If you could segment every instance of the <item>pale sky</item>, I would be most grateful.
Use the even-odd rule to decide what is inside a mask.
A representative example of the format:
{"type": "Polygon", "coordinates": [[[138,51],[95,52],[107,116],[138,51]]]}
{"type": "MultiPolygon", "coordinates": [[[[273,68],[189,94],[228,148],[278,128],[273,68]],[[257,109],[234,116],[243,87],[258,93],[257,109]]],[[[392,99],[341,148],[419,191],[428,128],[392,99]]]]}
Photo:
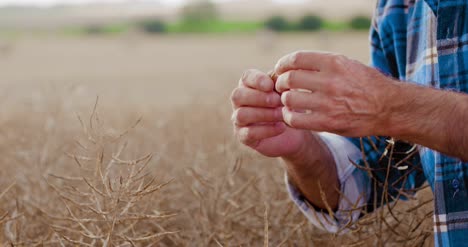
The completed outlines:
{"type": "MultiPolygon", "coordinates": [[[[108,3],[129,2],[133,2],[131,1],[138,2],[161,2],[168,5],[177,5],[186,1],[187,0],[129,0],[0,0],[0,6],[10,5],[33,6],[52,6],[56,4],[71,4],[94,3],[108,3]]],[[[304,0],[274,0],[275,2],[290,3],[301,2],[304,0]]],[[[214,0],[217,2],[230,1],[228,0],[214,0]]]]}

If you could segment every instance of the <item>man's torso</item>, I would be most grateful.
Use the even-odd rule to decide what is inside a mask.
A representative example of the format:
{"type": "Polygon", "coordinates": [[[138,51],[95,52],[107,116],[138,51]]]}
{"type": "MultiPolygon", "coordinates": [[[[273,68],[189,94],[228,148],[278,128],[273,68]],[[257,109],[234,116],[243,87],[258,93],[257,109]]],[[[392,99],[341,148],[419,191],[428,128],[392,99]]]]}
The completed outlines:
{"type": "MultiPolygon", "coordinates": [[[[468,1],[406,0],[390,0],[386,1],[379,1],[375,14],[377,25],[377,29],[385,56],[394,76],[401,80],[448,90],[468,93],[468,1]]],[[[447,245],[460,246],[468,243],[468,173],[468,163],[464,163],[459,160],[422,147],[420,151],[421,161],[426,177],[434,192],[435,204],[434,218],[435,222],[436,241],[438,245],[447,245]]],[[[427,121],[431,121],[429,115],[427,121]]]]}

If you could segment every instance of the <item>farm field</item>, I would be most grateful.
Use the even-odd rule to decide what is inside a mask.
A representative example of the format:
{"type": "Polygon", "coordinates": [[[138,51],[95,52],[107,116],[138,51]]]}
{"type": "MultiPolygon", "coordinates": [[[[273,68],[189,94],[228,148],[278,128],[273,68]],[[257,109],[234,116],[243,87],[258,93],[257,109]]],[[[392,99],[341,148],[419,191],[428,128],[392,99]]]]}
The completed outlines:
{"type": "Polygon", "coordinates": [[[228,97],[245,69],[256,68],[268,71],[281,56],[296,50],[323,50],[342,53],[363,62],[368,61],[367,33],[337,33],[320,32],[311,34],[281,34],[172,35],[160,36],[129,35],[115,36],[76,36],[66,37],[57,35],[0,37],[0,245],[25,246],[296,246],[382,245],[397,246],[432,245],[432,218],[427,216],[433,204],[427,203],[409,213],[403,209],[426,202],[431,196],[429,191],[418,192],[417,200],[399,204],[397,209],[407,214],[396,232],[384,227],[377,231],[370,227],[340,236],[333,236],[312,227],[290,201],[286,192],[282,167],[278,160],[264,158],[244,148],[233,139],[230,120],[231,108],[228,97]]]}

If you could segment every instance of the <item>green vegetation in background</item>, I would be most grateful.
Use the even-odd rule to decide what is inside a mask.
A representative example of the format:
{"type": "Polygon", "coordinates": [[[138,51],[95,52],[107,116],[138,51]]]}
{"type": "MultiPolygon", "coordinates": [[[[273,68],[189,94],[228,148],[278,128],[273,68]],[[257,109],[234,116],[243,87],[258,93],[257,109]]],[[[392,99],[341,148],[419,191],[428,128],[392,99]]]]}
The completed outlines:
{"type": "Polygon", "coordinates": [[[167,26],[165,22],[161,20],[157,19],[148,20],[150,19],[140,22],[138,25],[142,30],[148,33],[163,33],[167,31],[167,26]]]}
{"type": "Polygon", "coordinates": [[[284,31],[289,31],[293,29],[293,27],[286,18],[285,18],[281,16],[273,16],[266,20],[264,24],[265,28],[275,31],[281,32],[284,31]]]}
{"type": "Polygon", "coordinates": [[[324,21],[320,16],[312,14],[305,15],[296,22],[290,21],[284,17],[279,15],[268,18],[264,23],[264,27],[271,30],[279,32],[292,31],[315,31],[319,30],[323,28],[324,21]]]}
{"type": "Polygon", "coordinates": [[[172,33],[228,33],[232,32],[243,33],[254,32],[265,28],[279,32],[288,32],[297,31],[306,32],[322,30],[335,31],[358,30],[368,30],[371,24],[371,18],[361,15],[353,18],[348,21],[336,21],[324,20],[321,16],[314,14],[307,14],[297,20],[291,21],[280,15],[272,16],[263,22],[257,21],[230,21],[219,19],[216,10],[215,5],[209,2],[197,2],[188,5],[182,9],[180,20],[176,22],[168,23],[160,19],[147,19],[139,22],[102,25],[91,25],[79,28],[67,28],[63,32],[69,35],[104,35],[125,33],[132,28],[135,28],[149,34],[172,33]]]}
{"type": "Polygon", "coordinates": [[[253,32],[258,30],[263,27],[263,23],[259,22],[237,21],[230,21],[217,20],[213,21],[186,22],[184,21],[174,23],[167,26],[167,32],[170,33],[216,33],[239,32],[253,32]]]}
{"type": "Polygon", "coordinates": [[[113,24],[111,25],[95,25],[89,26],[84,29],[85,32],[91,34],[118,34],[123,33],[127,31],[129,27],[127,24],[113,24]]]}
{"type": "Polygon", "coordinates": [[[91,25],[83,27],[69,27],[65,28],[60,32],[66,35],[74,36],[77,35],[109,35],[122,34],[126,32],[130,29],[131,25],[132,24],[122,23],[124,24],[121,23],[117,24],[110,24],[106,25],[102,24],[98,25],[91,25]]]}
{"type": "Polygon", "coordinates": [[[333,21],[325,20],[323,24],[323,28],[324,30],[333,31],[344,31],[348,29],[349,29],[349,24],[345,22],[335,21],[333,21]]]}
{"type": "Polygon", "coordinates": [[[125,33],[131,29],[139,30],[148,34],[175,33],[228,33],[232,32],[243,33],[254,32],[266,28],[278,32],[295,32],[293,31],[308,32],[322,30],[335,31],[358,30],[368,30],[371,24],[371,19],[363,15],[359,15],[347,21],[337,21],[325,20],[319,14],[310,13],[294,20],[290,20],[280,15],[276,15],[269,18],[264,21],[230,21],[221,19],[216,4],[209,0],[200,0],[190,2],[181,9],[179,15],[179,20],[174,22],[166,22],[157,18],[149,18],[141,21],[124,23],[94,24],[82,27],[69,27],[60,31],[68,35],[112,35],[125,33]]]}
{"type": "Polygon", "coordinates": [[[350,27],[355,30],[368,30],[370,27],[372,22],[370,18],[366,16],[356,16],[350,20],[350,27]]]}
{"type": "Polygon", "coordinates": [[[297,25],[298,30],[307,31],[315,31],[321,29],[322,29],[324,23],[323,19],[319,16],[314,14],[307,14],[300,19],[297,25]]]}
{"type": "MultiPolygon", "coordinates": [[[[296,21],[288,21],[285,17],[279,16],[273,16],[267,19],[264,24],[264,27],[274,31],[281,32],[300,31],[304,31],[306,32],[322,30],[333,31],[345,31],[351,29],[360,30],[362,29],[356,28],[349,23],[345,21],[338,21],[324,20],[321,16],[314,14],[307,14],[296,21]]],[[[362,16],[358,18],[363,18],[362,16]]],[[[353,18],[353,20],[357,18],[353,18]]]]}
{"type": "Polygon", "coordinates": [[[369,17],[367,23],[362,19],[355,20],[353,25],[349,22],[324,20],[310,16],[305,16],[297,23],[291,23],[279,15],[264,22],[256,21],[230,21],[222,20],[200,21],[194,22],[180,21],[171,23],[167,23],[158,19],[151,19],[133,23],[123,24],[97,25],[92,25],[84,27],[69,27],[62,30],[62,33],[69,35],[109,35],[122,34],[134,27],[148,34],[173,33],[179,34],[184,33],[246,33],[258,31],[264,28],[268,28],[274,31],[281,32],[306,31],[306,32],[322,30],[333,31],[360,30],[368,30],[370,23],[369,17]]]}
{"type": "Polygon", "coordinates": [[[325,20],[319,15],[312,13],[307,14],[294,20],[289,20],[283,16],[279,15],[272,16],[263,21],[230,21],[221,19],[216,4],[209,0],[200,0],[190,2],[181,9],[179,15],[179,20],[174,22],[167,22],[157,18],[149,18],[141,21],[124,23],[92,24],[87,26],[77,27],[70,27],[60,30],[61,33],[68,35],[112,35],[125,33],[131,29],[139,30],[148,34],[173,33],[227,33],[232,32],[243,33],[254,32],[266,28],[278,32],[290,32],[297,31],[306,32],[322,30],[335,31],[358,30],[368,30],[371,24],[371,19],[364,15],[359,15],[347,21],[337,21],[325,20]]]}

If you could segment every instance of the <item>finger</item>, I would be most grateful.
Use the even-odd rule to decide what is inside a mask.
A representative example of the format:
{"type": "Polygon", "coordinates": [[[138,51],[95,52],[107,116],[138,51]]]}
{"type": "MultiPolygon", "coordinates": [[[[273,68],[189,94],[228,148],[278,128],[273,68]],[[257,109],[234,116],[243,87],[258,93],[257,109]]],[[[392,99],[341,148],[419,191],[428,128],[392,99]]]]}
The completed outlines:
{"type": "Polygon", "coordinates": [[[289,126],[293,128],[300,129],[310,130],[315,131],[326,131],[326,123],[321,115],[316,112],[306,113],[297,112],[290,109],[285,106],[282,111],[283,115],[284,122],[289,126]]]}
{"type": "Polygon", "coordinates": [[[238,85],[267,92],[273,91],[274,87],[274,83],[271,77],[265,73],[261,71],[253,69],[252,69],[245,71],[241,78],[238,85]]]}
{"type": "Polygon", "coordinates": [[[281,108],[270,109],[264,108],[245,107],[241,107],[234,111],[232,118],[235,125],[241,127],[248,126],[252,124],[261,123],[270,123],[283,121],[282,116],[282,112],[281,108]]]}
{"type": "Polygon", "coordinates": [[[272,108],[281,107],[281,102],[280,95],[273,91],[269,93],[264,92],[257,90],[249,88],[244,88],[236,88],[233,92],[231,96],[231,102],[235,108],[246,106],[259,107],[272,108]]]}
{"type": "Polygon", "coordinates": [[[329,99],[324,96],[320,93],[314,93],[295,91],[285,91],[281,96],[281,100],[282,104],[290,109],[294,109],[297,113],[297,110],[310,110],[317,111],[322,110],[328,108],[329,104],[329,99]]]}
{"type": "Polygon", "coordinates": [[[248,146],[255,148],[256,146],[261,140],[269,138],[280,135],[286,130],[286,125],[282,122],[269,125],[258,125],[243,127],[237,129],[237,134],[239,141],[248,146]]]}
{"type": "Polygon", "coordinates": [[[288,90],[295,89],[305,89],[314,92],[323,90],[323,89],[329,80],[324,73],[315,71],[299,70],[291,70],[280,75],[276,82],[276,90],[281,93],[288,90]]]}
{"type": "Polygon", "coordinates": [[[276,65],[275,70],[276,74],[281,75],[281,74],[290,70],[296,70],[300,69],[307,70],[320,71],[324,69],[327,63],[330,59],[331,55],[330,53],[326,53],[313,51],[299,51],[287,55],[280,59],[276,65]]]}

